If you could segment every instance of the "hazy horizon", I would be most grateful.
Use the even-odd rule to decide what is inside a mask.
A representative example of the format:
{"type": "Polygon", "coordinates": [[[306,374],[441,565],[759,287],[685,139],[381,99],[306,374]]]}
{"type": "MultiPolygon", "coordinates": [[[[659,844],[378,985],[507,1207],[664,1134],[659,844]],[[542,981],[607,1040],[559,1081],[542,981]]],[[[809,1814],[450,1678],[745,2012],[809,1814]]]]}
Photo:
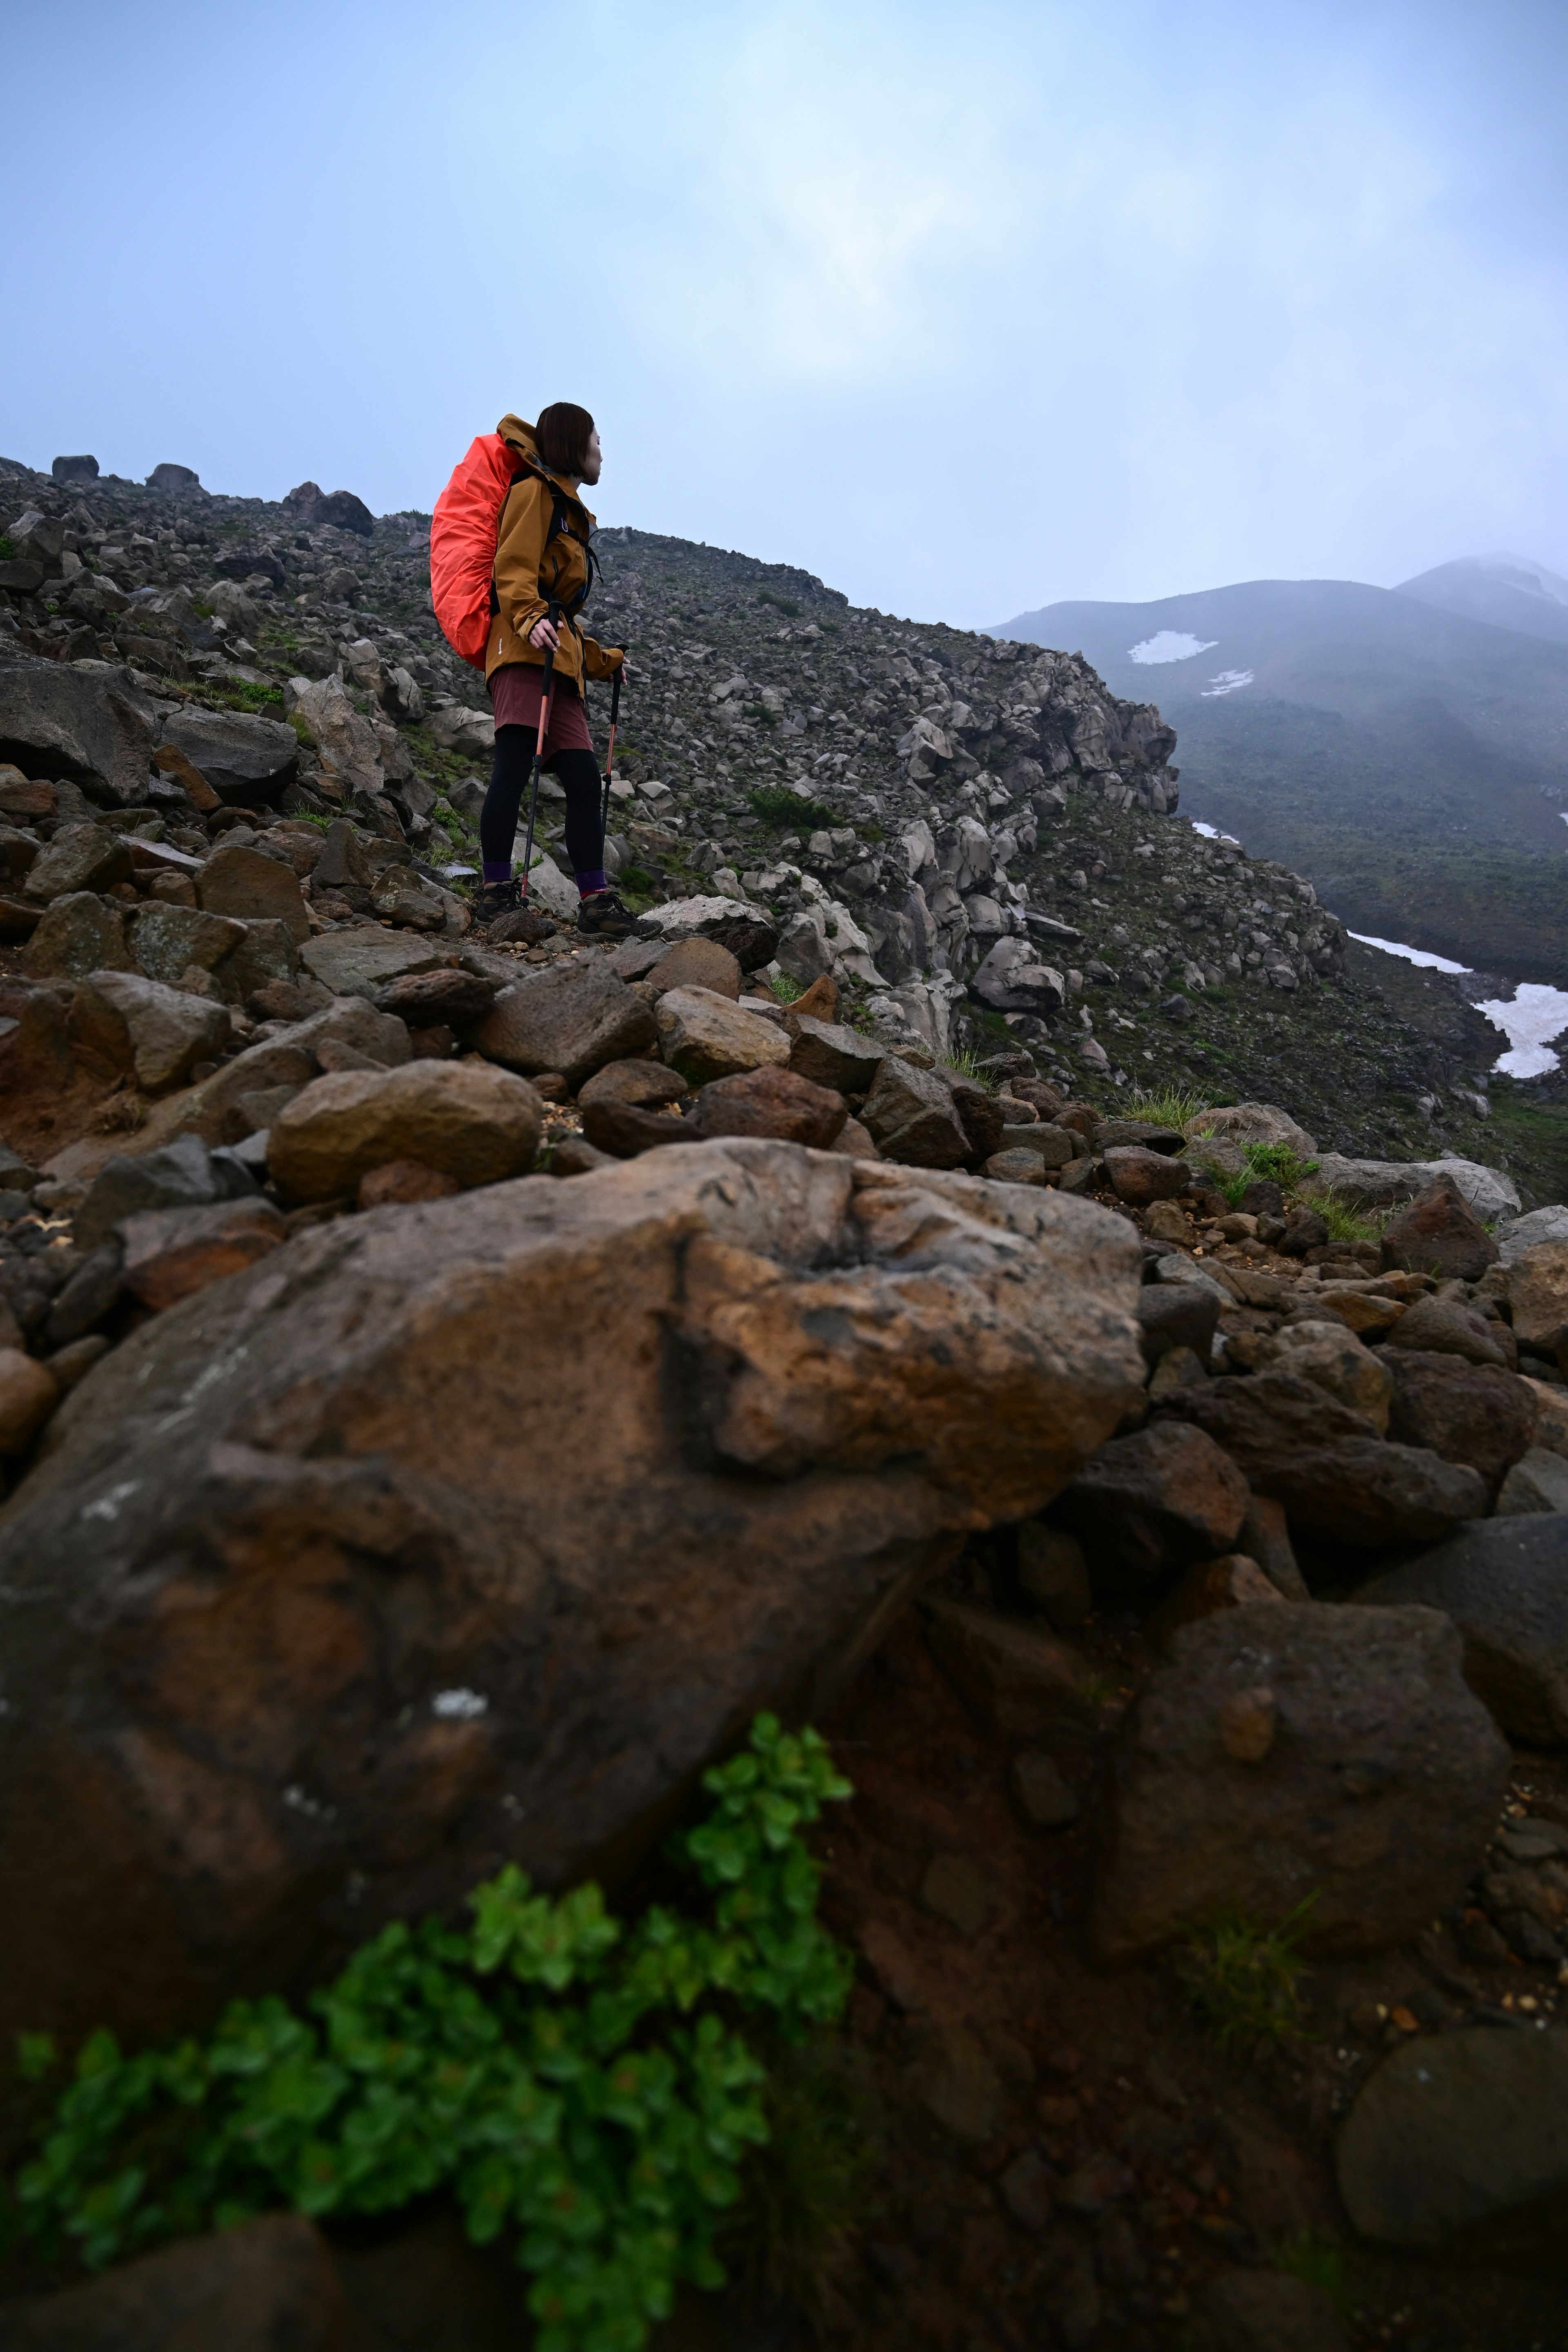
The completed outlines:
{"type": "Polygon", "coordinates": [[[1568,373],[1568,149],[1561,138],[1568,12],[1543,0],[1486,15],[1458,0],[1288,0],[1264,14],[1222,0],[1186,8],[980,0],[961,23],[932,5],[672,5],[654,16],[606,0],[562,63],[560,13],[362,4],[216,17],[184,0],[127,11],[60,0],[3,17],[13,233],[0,269],[16,358],[0,397],[0,453],[39,467],[78,449],[135,479],[166,458],[195,466],[209,488],[276,498],[304,478],[354,490],[377,511],[429,506],[472,434],[563,396],[594,408],[606,444],[599,516],[805,566],[866,605],[973,626],[1062,601],[1146,602],[1263,577],[1396,583],[1458,557],[1518,548],[1568,573],[1568,467],[1561,387],[1568,373]]]}

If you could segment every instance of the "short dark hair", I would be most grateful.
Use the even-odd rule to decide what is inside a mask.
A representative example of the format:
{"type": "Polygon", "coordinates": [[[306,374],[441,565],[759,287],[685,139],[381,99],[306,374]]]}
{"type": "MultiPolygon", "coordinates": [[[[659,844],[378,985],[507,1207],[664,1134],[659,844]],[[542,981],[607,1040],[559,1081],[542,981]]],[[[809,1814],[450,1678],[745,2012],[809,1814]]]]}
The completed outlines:
{"type": "Polygon", "coordinates": [[[557,402],[542,410],[535,426],[535,439],[541,457],[550,472],[580,478],[587,464],[589,444],[595,428],[594,417],[584,408],[570,403],[557,402]]]}

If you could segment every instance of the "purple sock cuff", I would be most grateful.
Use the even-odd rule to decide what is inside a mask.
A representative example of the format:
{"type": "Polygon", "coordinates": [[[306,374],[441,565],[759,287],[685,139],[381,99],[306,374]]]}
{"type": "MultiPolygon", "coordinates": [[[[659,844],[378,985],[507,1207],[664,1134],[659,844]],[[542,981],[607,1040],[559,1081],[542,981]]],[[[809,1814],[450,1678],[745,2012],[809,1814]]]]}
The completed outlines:
{"type": "Polygon", "coordinates": [[[485,886],[510,882],[513,876],[512,860],[496,861],[482,860],[482,882],[485,886]]]}
{"type": "Polygon", "coordinates": [[[584,898],[605,890],[607,887],[605,873],[602,869],[576,873],[574,877],[581,897],[584,898]]]}

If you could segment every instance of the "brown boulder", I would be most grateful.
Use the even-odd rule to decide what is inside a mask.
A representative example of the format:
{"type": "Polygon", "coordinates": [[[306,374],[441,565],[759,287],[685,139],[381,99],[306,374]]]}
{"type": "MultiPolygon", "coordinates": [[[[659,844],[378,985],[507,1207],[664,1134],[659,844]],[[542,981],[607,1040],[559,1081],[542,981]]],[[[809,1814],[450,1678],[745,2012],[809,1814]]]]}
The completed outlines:
{"type": "Polygon", "coordinates": [[[1498,1246],[1475,1215],[1452,1175],[1435,1176],[1385,1226],[1381,1239],[1384,1267],[1405,1269],[1475,1282],[1500,1255],[1498,1246]]]}
{"type": "Polygon", "coordinates": [[[1090,1948],[1103,1965],[1136,1960],[1218,1916],[1240,1914],[1260,1927],[1277,1927],[1302,1906],[1305,1948],[1329,1953],[1373,1950],[1409,1940],[1460,1895],[1485,1852],[1506,1787],[1510,1751],[1464,1678],[1458,1631],[1435,1611],[1418,1608],[1342,1609],[1271,1604],[1229,1609],[1183,1629],[1131,1711],[1119,1740],[1089,1917],[1090,1948]]]}
{"type": "Polygon", "coordinates": [[[1460,1299],[1426,1297],[1413,1303],[1390,1330],[1387,1346],[1391,1360],[1395,1351],[1407,1350],[1448,1354],[1473,1363],[1512,1369],[1517,1360],[1517,1350],[1508,1326],[1494,1321],[1460,1299]]]}
{"type": "Polygon", "coordinates": [[[269,1129],[268,1171],[286,1201],[307,1202],[353,1195],[369,1171],[392,1161],[416,1159],[467,1187],[488,1185],[524,1173],[534,1162],[542,1128],[542,1105],[527,1081],[474,1062],[441,1063],[424,1058],[393,1070],[347,1070],[318,1079],[292,1099],[269,1129]]]}
{"type": "Polygon", "coordinates": [[[849,1027],[804,1014],[799,1005],[794,1005],[786,1015],[786,1031],[792,1039],[789,1067],[807,1079],[845,1093],[867,1094],[873,1087],[885,1050],[879,1043],[849,1027]]]}
{"type": "Polygon", "coordinates": [[[695,936],[681,940],[659,956],[646,976],[656,997],[676,988],[698,987],[738,1002],[741,992],[742,969],[733,953],[715,940],[695,936]]]}
{"type": "Polygon", "coordinates": [[[1399,1443],[1429,1449],[1446,1461],[1465,1464],[1478,1471],[1493,1491],[1511,1464],[1521,1458],[1532,1444],[1537,1413],[1530,1384],[1498,1366],[1471,1363],[1456,1355],[1390,1349],[1384,1356],[1394,1386],[1387,1434],[1399,1443]]]}
{"type": "Polygon", "coordinates": [[[1095,1715],[1085,1663],[1075,1651],[1032,1623],[943,1598],[927,1602],[927,1641],[982,1729],[991,1738],[1010,1742],[1023,1740],[1045,1746],[1081,1746],[1094,1729],[1095,1715]]]}
{"type": "Polygon", "coordinates": [[[378,1009],[400,1018],[413,1030],[445,1025],[462,1030],[487,1015],[497,994],[497,982],[457,968],[402,975],[376,992],[373,1001],[378,1009]]]}
{"type": "Polygon", "coordinates": [[[859,1116],[885,1158],[907,1165],[930,1169],[957,1169],[971,1156],[972,1145],[951,1091],[935,1074],[890,1055],[881,1062],[859,1116]]]}
{"type": "Polygon", "coordinates": [[[581,1103],[584,1139],[595,1150],[619,1160],[635,1158],[646,1150],[699,1139],[687,1118],[668,1109],[647,1108],[611,1095],[581,1103]]]}
{"type": "Polygon", "coordinates": [[[287,1234],[286,1221],[270,1202],[258,1198],[219,1202],[205,1206],[152,1211],[127,1218],[119,1228],[125,1246],[121,1273],[124,1286],[145,1304],[161,1312],[213,1283],[247,1266],[280,1245],[287,1234]]]}
{"type": "Polygon", "coordinates": [[[1157,1201],[1171,1199],[1192,1187],[1192,1170],[1185,1161],[1136,1144],[1115,1145],[1104,1152],[1105,1171],[1120,1199],[1135,1207],[1145,1207],[1157,1201]]]}
{"type": "Polygon", "coordinates": [[[1052,1517],[1079,1536],[1094,1559],[1146,1586],[1180,1561],[1215,1555],[1235,1543],[1250,1499],[1247,1478],[1226,1454],[1200,1430],[1177,1422],[1163,1422],[1109,1442],[1090,1458],[1057,1505],[1052,1517]]]}
{"type": "Polygon", "coordinates": [[[95,824],[79,822],[59,826],[47,845],[32,864],[25,886],[26,898],[44,904],[68,894],[90,891],[101,894],[132,878],[133,869],[130,853],[120,835],[95,824]]]}
{"type": "Polygon", "coordinates": [[[1546,1241],[1526,1249],[1510,1265],[1508,1280],[1512,1332],[1519,1346],[1535,1356],[1561,1359],[1568,1343],[1568,1242],[1546,1241]]]}
{"type": "Polygon", "coordinates": [[[1184,1625],[1226,1610],[1261,1603],[1286,1604],[1283,1597],[1258,1562],[1244,1553],[1235,1552],[1193,1565],[1161,1605],[1151,1622],[1151,1631],[1161,1647],[1168,1650],[1175,1633],[1184,1625]]]}
{"type": "Polygon", "coordinates": [[[607,960],[569,958],[533,972],[499,993],[489,1013],[471,1032],[471,1043],[481,1055],[522,1076],[559,1071],[574,1090],[603,1066],[640,1053],[654,1044],[656,1033],[652,1008],[616,975],[607,960]]]}
{"type": "Polygon", "coordinates": [[[668,990],[658,1001],[656,1010],[659,1049],[663,1060],[695,1085],[770,1065],[785,1065],[790,1057],[790,1042],[781,1024],[760,1013],[707,988],[689,984],[668,990]]]}
{"type": "Polygon", "coordinates": [[[195,879],[198,904],[205,912],[243,919],[274,919],[281,921],[297,945],[310,938],[310,919],[299,880],[292,866],[245,845],[217,846],[195,879]]]}
{"type": "Polygon", "coordinates": [[[1310,1381],[1279,1370],[1245,1377],[1226,1377],[1182,1391],[1160,1412],[1198,1424],[1237,1463],[1252,1487],[1284,1503],[1294,1529],[1323,1540],[1373,1548],[1439,1538],[1463,1519],[1482,1516],[1488,1504],[1485,1486],[1476,1471],[1443,1461],[1433,1452],[1382,1440],[1369,1420],[1310,1381]]]}
{"type": "Polygon", "coordinates": [[[6,2352],[372,2352],[362,2322],[353,2308],[331,2249],[312,2223],[298,2214],[276,2214],[162,2248],[56,2294],[5,2305],[3,2334],[6,2352]]]}
{"type": "Polygon", "coordinates": [[[686,1790],[759,1706],[823,1706],[964,1532],[1039,1511],[1137,1395],[1136,1235],[1091,1203],[740,1139],[312,1226],[259,1265],[144,1325],[101,1360],[56,1412],[48,1449],[0,1517],[0,1583],[13,1592],[0,1760],[0,2029],[110,2027],[142,2039],[197,2021],[230,1993],[320,1974],[387,1920],[452,1904],[510,1858],[552,1886],[630,1864],[658,1843],[686,1790]]]}
{"type": "Polygon", "coordinates": [[[580,1105],[614,1100],[647,1111],[685,1097],[691,1089],[679,1073],[644,1057],[612,1062],[597,1070],[579,1089],[578,1098],[580,1105]]]}
{"type": "Polygon", "coordinates": [[[214,1062],[230,1037],[228,1010],[208,998],[166,986],[137,973],[100,969],[80,984],[72,1001],[68,1025],[73,1050],[91,1066],[133,1073],[138,1087],[150,1095],[164,1094],[184,1083],[198,1062],[214,1062]]]}
{"type": "Polygon", "coordinates": [[[360,1180],[356,1203],[362,1211],[383,1207],[428,1202],[450,1197],[463,1189],[457,1180],[413,1159],[389,1161],[373,1170],[360,1180]]]}
{"type": "Polygon", "coordinates": [[[14,1456],[26,1452],[58,1401],[58,1386],[48,1368],[26,1354],[19,1345],[0,1345],[0,1456],[14,1456]]]}
{"type": "Polygon", "coordinates": [[[701,1088],[687,1112],[685,1124],[703,1139],[731,1136],[771,1137],[822,1150],[829,1149],[845,1126],[848,1113],[842,1096],[797,1074],[794,1069],[768,1066],[715,1080],[701,1088]]]}

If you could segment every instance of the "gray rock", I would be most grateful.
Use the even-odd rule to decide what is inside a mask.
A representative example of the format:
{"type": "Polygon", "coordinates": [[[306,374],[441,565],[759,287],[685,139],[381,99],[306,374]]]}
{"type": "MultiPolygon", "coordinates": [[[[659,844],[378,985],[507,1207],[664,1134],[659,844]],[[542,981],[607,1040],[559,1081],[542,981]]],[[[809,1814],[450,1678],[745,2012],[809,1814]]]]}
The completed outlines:
{"type": "Polygon", "coordinates": [[[27,898],[47,903],[61,896],[89,892],[102,893],[132,877],[131,855],[120,836],[100,824],[63,824],[32,865],[24,887],[27,898]]]}
{"type": "MultiPolygon", "coordinates": [[[[299,972],[300,954],[290,925],[279,919],[252,919],[242,921],[243,938],[220,970],[226,996],[239,1003],[274,982],[294,982],[299,972]]],[[[308,998],[328,1002],[328,993],[308,979],[304,985],[308,998]]]]}
{"type": "Polygon", "coordinates": [[[204,911],[240,920],[274,920],[281,922],[298,943],[310,938],[310,918],[293,866],[246,845],[219,845],[195,879],[198,902],[204,911]]]}
{"type": "Polygon", "coordinates": [[[74,1220],[77,1244],[90,1250],[108,1240],[116,1225],[125,1217],[155,1209],[205,1205],[220,1197],[225,1188],[206,1146],[196,1135],[187,1135],[166,1146],[136,1158],[121,1152],[111,1156],[92,1181],[74,1220]]]}
{"type": "Polygon", "coordinates": [[[1278,1925],[1310,1898],[1303,1927],[1304,1948],[1325,1952],[1368,1951],[1407,1941],[1464,1891],[1495,1825],[1511,1759],[1507,1744],[1463,1679],[1460,1636],[1447,1619],[1430,1609],[1292,1607],[1275,1602],[1227,1610],[1183,1627],[1124,1723],[1117,1749],[1089,1918],[1089,1947],[1101,1964],[1121,1964],[1142,1958],[1220,1914],[1240,1913],[1264,1927],[1278,1925]],[[1274,1720],[1267,1742],[1226,1737],[1240,1708],[1274,1720]]]}
{"type": "Polygon", "coordinates": [[[1422,1163],[1398,1163],[1322,1153],[1315,1181],[1351,1206],[1357,1209],[1387,1208],[1413,1198],[1429,1180],[1429,1171],[1422,1163]]]}
{"type": "Polygon", "coordinates": [[[925,1601],[931,1648],[982,1729],[990,1737],[1005,1741],[1028,1740],[1047,1748],[1055,1744],[1081,1746],[1093,1728],[1094,1711],[1086,1668],[1079,1654],[1030,1622],[942,1597],[925,1601]]]}
{"type": "Polygon", "coordinates": [[[0,1517],[0,1583],[21,1598],[7,1618],[7,1709],[0,1718],[0,2028],[109,2028],[141,2042],[196,2022],[254,1978],[258,1948],[289,1950],[308,1975],[389,1920],[454,1904],[505,1853],[549,1887],[631,1864],[662,1836],[673,1804],[759,1706],[827,1706],[911,1594],[970,1529],[1037,1513],[1137,1392],[1136,1236],[1092,1205],[765,1142],[729,1141],[655,1153],[561,1183],[543,1177],[318,1226],[132,1334],[58,1409],[47,1446],[0,1517]],[[488,1704],[458,1718],[431,1706],[437,1693],[468,1687],[488,1704]],[[353,1873],[363,1896],[342,1916],[321,1896],[353,1873]]]}
{"type": "Polygon", "coordinates": [[[1543,1513],[1558,1514],[1568,1513],[1568,1460],[1552,1449],[1531,1447],[1510,1468],[1499,1492],[1496,1508],[1499,1517],[1543,1513]]]}
{"type": "Polygon", "coordinates": [[[970,984],[971,992],[979,1002],[994,1010],[1047,1014],[1059,1009],[1067,992],[1061,971],[1043,964],[1027,939],[1001,938],[982,961],[970,984]]]}
{"type": "Polygon", "coordinates": [[[809,1080],[846,1094],[867,1094],[872,1087],[886,1050],[880,1043],[844,1024],[826,1023],[805,1015],[786,1024],[792,1035],[789,1067],[809,1080]]]}
{"type": "Polygon", "coordinates": [[[1525,1251],[1542,1242],[1568,1242],[1568,1205],[1560,1203],[1548,1205],[1498,1223],[1494,1233],[1502,1264],[1510,1268],[1525,1251]]]}
{"type": "Polygon", "coordinates": [[[1416,1299],[1393,1325],[1386,1339],[1389,1349],[1452,1355],[1473,1364],[1511,1369],[1512,1358],[1504,1328],[1458,1299],[1429,1296],[1416,1299]]]}
{"type": "Polygon", "coordinates": [[[144,802],[154,735],[154,708],[125,667],[86,672],[70,665],[40,659],[0,657],[0,761],[14,761],[30,775],[66,776],[87,787],[91,795],[123,806],[144,802]]]}
{"type": "Polygon", "coordinates": [[[159,741],[183,752],[225,801],[247,806],[274,803],[296,772],[300,741],[293,729],[281,721],[247,715],[186,707],[165,719],[159,741]]]}
{"type": "Polygon", "coordinates": [[[58,456],[52,462],[51,470],[52,478],[58,482],[64,484],[97,480],[99,474],[99,462],[93,455],[58,456]]]}
{"type": "Polygon", "coordinates": [[[1373,1578],[1354,1594],[1355,1601],[1377,1606],[1419,1605],[1442,1610],[1463,1635],[1465,1676],[1509,1736],[1533,1747],[1568,1745],[1568,1517],[1555,1512],[1479,1521],[1418,1559],[1373,1578]]]}
{"type": "MultiPolygon", "coordinates": [[[[561,1072],[574,1090],[596,1070],[609,1063],[638,1055],[655,1042],[654,1011],[603,961],[570,960],[528,973],[498,994],[489,1011],[470,1033],[474,1049],[518,1074],[530,1076],[550,1071],[561,1072]]],[[[732,1013],[727,1000],[713,999],[732,1013]]]]}
{"type": "Polygon", "coordinates": [[[101,898],[89,889],[58,895],[49,903],[22,953],[22,967],[33,978],[81,980],[95,969],[130,969],[132,960],[125,937],[124,910],[117,901],[101,898]]]}
{"type": "Polygon", "coordinates": [[[287,701],[291,716],[301,722],[320,753],[322,768],[344,794],[363,793],[374,796],[384,793],[386,780],[380,741],[373,723],[362,717],[344,691],[342,680],[334,675],[314,681],[300,678],[290,680],[287,701]]]}
{"type": "Polygon", "coordinates": [[[118,1242],[106,1242],[91,1250],[56,1299],[46,1328],[46,1346],[51,1350],[68,1347],[97,1328],[117,1305],[123,1292],[122,1251],[118,1242]]]}
{"type": "Polygon", "coordinates": [[[971,1156],[971,1144],[950,1089],[936,1074],[890,1055],[879,1066],[876,1080],[859,1113],[863,1123],[886,1158],[909,1165],[928,1168],[958,1168],[971,1156]]]}
{"type": "Polygon", "coordinates": [[[1392,2052],[1367,2079],[1340,2134],[1335,2158],[1340,2193],[1355,2231],[1373,2244],[1426,2255],[1456,2256],[1498,2268],[1560,2269],[1568,2221],[1568,2035],[1474,2029],[1440,2037],[1423,2036],[1392,2052]]]}
{"type": "Polygon", "coordinates": [[[1055,1507],[1053,1517],[1083,1542],[1094,1569],[1108,1568],[1144,1587],[1182,1563],[1226,1552],[1236,1541],[1250,1499],[1247,1479],[1225,1452],[1200,1430],[1180,1422],[1162,1422],[1111,1441],[1090,1458],[1055,1507]]]}
{"type": "Polygon", "coordinates": [[[1054,1759],[1043,1751],[1026,1749],[1015,1754],[1009,1770],[1009,1784],[1025,1819],[1037,1828],[1064,1827],[1079,1818],[1082,1803],[1064,1778],[1054,1759]]]}
{"type": "Polygon", "coordinates": [[[1427,1176],[1447,1174],[1454,1180],[1474,1213],[1483,1221],[1519,1214],[1521,1204],[1516,1186],[1504,1172],[1463,1158],[1447,1158],[1423,1163],[1427,1176]]]}
{"type": "Polygon", "coordinates": [[[331,1043],[345,1045],[382,1066],[399,1066],[412,1055],[409,1034],[404,1024],[358,998],[349,996],[247,1049],[207,1079],[156,1107],[132,1148],[132,1157],[158,1149],[184,1134],[198,1134],[209,1146],[236,1145],[277,1116],[289,1094],[310,1083],[321,1072],[320,1052],[331,1043]]]}
{"type": "Polygon", "coordinates": [[[366,2341],[362,2317],[351,2302],[331,2251],[310,2221],[281,2213],[174,2243],[52,2294],[5,2306],[5,2352],[173,2352],[175,2346],[221,2347],[227,2352],[359,2352],[366,2341]]]}
{"type": "Polygon", "coordinates": [[[1184,1123],[1183,1132],[1187,1139],[1221,1139],[1240,1145],[1251,1143],[1285,1146],[1304,1159],[1316,1156],[1317,1148],[1312,1138],[1279,1107],[1262,1103],[1247,1103],[1202,1111],[1184,1123]]]}
{"type": "Polygon", "coordinates": [[[147,478],[147,488],[152,490],[187,496],[201,489],[198,475],[195,470],[180,464],[165,461],[154,467],[147,478]]]}
{"type": "Polygon", "coordinates": [[[1214,1282],[1156,1282],[1143,1286],[1137,1304],[1144,1356],[1151,1367],[1171,1349],[1189,1349],[1205,1366],[1208,1363],[1222,1304],[1229,1305],[1228,1296],[1214,1282]]]}
{"type": "Polygon", "coordinates": [[[234,919],[183,907],[148,902],[137,913],[131,940],[136,966],[148,977],[173,987],[190,966],[213,972],[241,946],[247,937],[245,925],[234,919]]]}
{"type": "Polygon", "coordinates": [[[1161,1411],[1194,1422],[1238,1465],[1253,1488],[1283,1503],[1295,1531],[1321,1540],[1369,1548],[1434,1539],[1448,1534],[1458,1522],[1484,1515],[1489,1492],[1479,1472],[1446,1462],[1427,1450],[1381,1440],[1370,1420],[1313,1384],[1287,1372],[1267,1371],[1247,1378],[1227,1377],[1183,1391],[1161,1411]]]}
{"type": "Polygon", "coordinates": [[[163,1094],[184,1082],[195,1063],[216,1059],[227,1041],[231,1026],[226,1008],[206,998],[173,989],[136,973],[99,970],[77,990],[68,1022],[72,1040],[121,1067],[133,1070],[138,1086],[150,1094],[163,1094]]]}
{"type": "Polygon", "coordinates": [[[300,962],[312,976],[338,995],[355,993],[372,995],[398,976],[436,971],[447,961],[448,951],[444,947],[406,934],[395,934],[374,923],[323,934],[306,941],[300,950],[300,962]]]}
{"type": "Polygon", "coordinates": [[[1009,1152],[1020,1150],[1033,1155],[1044,1168],[1060,1169],[1068,1166],[1078,1154],[1074,1146],[1081,1139],[1049,1121],[1039,1120],[1026,1124],[1005,1123],[1001,1131],[1001,1150],[1009,1152]]]}

